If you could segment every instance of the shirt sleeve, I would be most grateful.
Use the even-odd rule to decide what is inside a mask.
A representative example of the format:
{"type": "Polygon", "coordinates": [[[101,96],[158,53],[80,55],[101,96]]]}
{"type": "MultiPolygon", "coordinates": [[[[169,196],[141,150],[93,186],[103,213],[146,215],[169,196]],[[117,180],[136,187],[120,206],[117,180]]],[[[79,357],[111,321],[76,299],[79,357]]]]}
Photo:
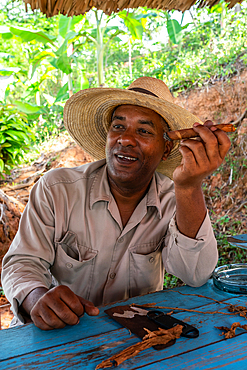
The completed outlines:
{"type": "Polygon", "coordinates": [[[53,241],[54,237],[54,215],[52,202],[52,198],[43,178],[33,187],[30,194],[30,198],[21,218],[18,231],[8,251],[3,260],[2,279],[2,283],[5,294],[11,304],[13,313],[23,322],[23,318],[18,311],[20,306],[27,295],[33,290],[38,287],[45,287],[49,289],[51,287],[52,279],[49,269],[53,263],[55,255],[54,245],[53,241]]]}
{"type": "Polygon", "coordinates": [[[190,238],[180,233],[176,225],[175,216],[171,219],[165,239],[165,246],[163,249],[163,261],[167,272],[176,276],[189,285],[195,287],[203,285],[210,277],[217,263],[218,259],[217,241],[216,241],[208,213],[207,214],[197,234],[195,239],[190,238]]]}

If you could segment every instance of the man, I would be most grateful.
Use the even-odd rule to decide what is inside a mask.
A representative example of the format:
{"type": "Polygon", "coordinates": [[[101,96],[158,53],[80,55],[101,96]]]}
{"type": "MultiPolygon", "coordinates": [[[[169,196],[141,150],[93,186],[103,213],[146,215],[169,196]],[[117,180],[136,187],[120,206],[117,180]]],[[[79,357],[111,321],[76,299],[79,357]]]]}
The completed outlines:
{"type": "Polygon", "coordinates": [[[127,90],[106,88],[88,89],[75,94],[65,105],[64,120],[68,130],[77,143],[98,161],[72,169],[58,169],[48,172],[34,187],[20,223],[19,230],[3,262],[2,280],[5,293],[11,303],[14,314],[24,321],[25,316],[30,316],[35,325],[45,330],[63,327],[67,324],[74,325],[85,312],[90,315],[97,315],[99,311],[96,306],[163,288],[164,268],[191,286],[199,286],[207,281],[217,262],[217,246],[206,209],[201,186],[202,180],[221,164],[230,146],[230,142],[226,134],[212,126],[211,120],[203,124],[196,117],[175,104],[167,87],[162,81],[148,77],[141,77],[132,83],[127,90]],[[190,139],[175,143],[163,138],[164,132],[193,126],[195,132],[201,136],[199,140],[190,139]],[[52,286],[52,275],[57,281],[57,286],[52,286]]]}

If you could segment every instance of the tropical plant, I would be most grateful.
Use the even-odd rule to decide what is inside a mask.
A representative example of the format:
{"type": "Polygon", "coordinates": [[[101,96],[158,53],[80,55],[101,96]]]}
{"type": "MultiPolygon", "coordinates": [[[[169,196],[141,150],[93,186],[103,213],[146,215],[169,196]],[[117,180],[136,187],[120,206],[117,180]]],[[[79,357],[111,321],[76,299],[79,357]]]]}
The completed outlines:
{"type": "Polygon", "coordinates": [[[244,63],[247,50],[247,30],[246,26],[247,18],[247,8],[243,7],[237,14],[232,10],[228,10],[224,15],[224,32],[222,32],[222,16],[220,11],[224,12],[225,7],[217,6],[217,11],[206,9],[195,12],[193,16],[194,23],[187,29],[183,29],[180,33],[180,39],[179,44],[160,44],[160,49],[145,55],[142,71],[142,73],[163,79],[168,85],[172,91],[181,91],[188,88],[195,87],[201,87],[205,81],[209,81],[210,78],[225,79],[229,76],[237,72],[236,68],[239,57],[244,63]]]}
{"type": "Polygon", "coordinates": [[[85,37],[87,41],[93,43],[96,49],[97,59],[97,67],[98,85],[103,86],[105,81],[104,68],[104,58],[106,59],[107,50],[112,42],[123,42],[119,35],[126,36],[128,37],[129,53],[129,70],[131,75],[131,42],[137,39],[141,40],[143,35],[145,20],[152,13],[144,12],[128,12],[124,10],[118,13],[114,13],[110,16],[106,16],[103,12],[96,9],[91,9],[95,16],[95,27],[90,27],[91,22],[90,13],[87,18],[85,25],[88,24],[88,29],[84,30],[81,34],[85,37]],[[110,22],[115,18],[119,18],[122,22],[122,27],[114,25],[110,25],[110,22]]]}
{"type": "Polygon", "coordinates": [[[31,129],[28,125],[26,115],[23,113],[18,111],[14,106],[10,105],[0,102],[0,174],[4,173],[9,174],[11,169],[18,164],[22,162],[25,153],[29,151],[32,143],[35,139],[31,129]]]}

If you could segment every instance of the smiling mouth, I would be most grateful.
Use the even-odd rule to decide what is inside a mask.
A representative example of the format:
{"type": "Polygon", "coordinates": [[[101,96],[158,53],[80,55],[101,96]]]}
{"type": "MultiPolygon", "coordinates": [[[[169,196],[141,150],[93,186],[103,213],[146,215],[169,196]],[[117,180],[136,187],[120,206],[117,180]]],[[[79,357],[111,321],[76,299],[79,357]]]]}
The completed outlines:
{"type": "Polygon", "coordinates": [[[121,160],[128,161],[133,161],[131,162],[137,161],[137,158],[126,156],[118,154],[119,155],[116,155],[117,158],[121,160]]]}

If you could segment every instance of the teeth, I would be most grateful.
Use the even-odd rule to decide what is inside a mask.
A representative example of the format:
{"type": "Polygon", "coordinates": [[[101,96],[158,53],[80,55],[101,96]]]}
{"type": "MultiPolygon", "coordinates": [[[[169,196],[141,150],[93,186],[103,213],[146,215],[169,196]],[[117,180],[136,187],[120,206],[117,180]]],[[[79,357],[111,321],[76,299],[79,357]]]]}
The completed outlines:
{"type": "Polygon", "coordinates": [[[138,160],[136,158],[124,156],[122,155],[118,155],[118,157],[124,159],[134,161],[138,160]]]}

